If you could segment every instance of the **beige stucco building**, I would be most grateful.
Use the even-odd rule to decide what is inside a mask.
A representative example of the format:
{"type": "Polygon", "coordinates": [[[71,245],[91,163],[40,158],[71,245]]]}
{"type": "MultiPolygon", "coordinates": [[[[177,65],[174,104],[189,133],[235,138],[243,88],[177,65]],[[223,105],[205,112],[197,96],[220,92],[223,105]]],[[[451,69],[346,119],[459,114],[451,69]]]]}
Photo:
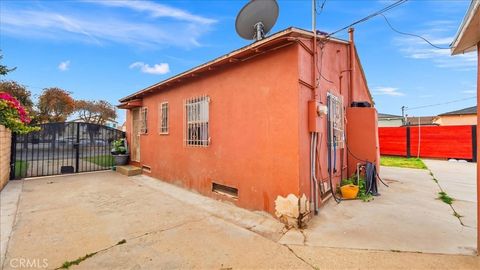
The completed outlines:
{"type": "Polygon", "coordinates": [[[402,116],[394,115],[379,113],[378,116],[378,126],[381,127],[399,127],[403,125],[403,120],[402,116]]]}
{"type": "Polygon", "coordinates": [[[434,124],[435,123],[441,126],[465,125],[477,125],[477,106],[472,106],[474,107],[470,107],[438,115],[434,120],[434,124]]]}

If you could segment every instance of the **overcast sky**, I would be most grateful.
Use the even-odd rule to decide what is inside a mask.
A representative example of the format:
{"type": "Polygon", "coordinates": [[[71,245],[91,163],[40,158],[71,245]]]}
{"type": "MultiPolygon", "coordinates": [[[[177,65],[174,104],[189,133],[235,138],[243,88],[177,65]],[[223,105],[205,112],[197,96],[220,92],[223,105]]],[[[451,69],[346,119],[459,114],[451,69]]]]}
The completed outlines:
{"type": "MultiPolygon", "coordinates": [[[[0,1],[0,47],[4,55],[3,64],[18,68],[5,78],[15,80],[27,86],[37,96],[44,87],[57,86],[72,92],[76,99],[105,99],[114,104],[122,97],[236,49],[249,43],[236,35],[234,23],[237,13],[247,1],[196,1],[0,1]]],[[[436,49],[417,38],[399,35],[391,30],[381,16],[356,26],[356,44],[365,73],[379,112],[394,114],[400,114],[402,105],[410,107],[441,103],[463,99],[459,102],[408,111],[409,115],[431,115],[475,105],[476,86],[476,53],[452,57],[449,50],[436,49]]],[[[449,47],[471,1],[434,1],[412,0],[385,14],[397,30],[421,35],[441,47],[449,47]]],[[[317,28],[326,32],[331,32],[394,2],[392,1],[336,1],[328,0],[318,18],[317,28]]],[[[279,0],[280,14],[272,33],[292,26],[311,29],[311,1],[285,1],[279,0]]],[[[336,37],[347,38],[347,32],[341,32],[336,37]]]]}

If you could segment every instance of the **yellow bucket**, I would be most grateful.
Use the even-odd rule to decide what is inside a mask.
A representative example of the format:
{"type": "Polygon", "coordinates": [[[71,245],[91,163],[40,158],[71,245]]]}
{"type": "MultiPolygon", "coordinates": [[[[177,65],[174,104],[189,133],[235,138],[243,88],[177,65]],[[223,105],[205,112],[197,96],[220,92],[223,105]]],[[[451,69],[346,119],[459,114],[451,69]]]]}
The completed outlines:
{"type": "Polygon", "coordinates": [[[347,185],[345,185],[340,187],[341,193],[343,198],[346,199],[352,199],[356,198],[359,191],[359,187],[355,185],[351,184],[347,185]]]}

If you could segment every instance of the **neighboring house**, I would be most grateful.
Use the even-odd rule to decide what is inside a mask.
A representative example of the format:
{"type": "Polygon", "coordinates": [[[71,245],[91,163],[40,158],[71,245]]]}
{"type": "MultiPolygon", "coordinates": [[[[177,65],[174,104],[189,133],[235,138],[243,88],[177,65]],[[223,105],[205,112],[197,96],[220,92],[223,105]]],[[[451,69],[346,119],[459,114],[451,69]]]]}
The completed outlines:
{"type": "Polygon", "coordinates": [[[353,43],[353,29],[349,41],[332,38],[316,38],[324,44],[318,44],[314,57],[313,32],[293,28],[289,28],[120,99],[119,108],[127,109],[126,127],[127,139],[131,148],[131,164],[142,167],[145,174],[198,191],[203,194],[219,199],[227,200],[247,209],[267,211],[280,217],[290,210],[297,214],[294,218],[302,219],[297,212],[304,213],[302,197],[313,203],[316,191],[320,194],[318,200],[319,205],[329,197],[329,171],[331,175],[335,190],[341,178],[352,174],[358,162],[350,153],[363,160],[379,161],[376,109],[365,103],[354,103],[360,107],[351,107],[353,101],[373,103],[360,62],[353,43]],[[282,203],[280,196],[295,199],[282,203]],[[314,58],[323,67],[314,67],[314,58]],[[329,170],[327,157],[329,150],[331,159],[329,170]],[[331,120],[327,122],[327,109],[331,120]]]}
{"type": "Polygon", "coordinates": [[[403,125],[403,117],[401,116],[388,114],[378,113],[378,127],[399,127],[403,125]]]}
{"type": "Polygon", "coordinates": [[[406,117],[405,119],[401,116],[396,115],[384,114],[379,113],[378,116],[378,126],[381,127],[394,127],[409,126],[413,125],[418,126],[418,125],[425,126],[437,125],[439,124],[434,123],[434,116],[427,116],[413,117],[415,116],[406,117]]]}
{"type": "Polygon", "coordinates": [[[421,116],[417,117],[413,116],[410,116],[406,118],[406,122],[405,125],[408,126],[419,126],[417,125],[424,126],[438,126],[438,124],[434,122],[435,116],[421,116]]]}
{"type": "Polygon", "coordinates": [[[109,121],[108,119],[104,125],[109,127],[117,129],[121,129],[121,126],[119,126],[117,121],[110,119],[109,121]]]}
{"type": "Polygon", "coordinates": [[[464,125],[477,125],[477,106],[472,106],[474,107],[470,107],[458,110],[445,113],[439,115],[435,118],[434,122],[441,126],[464,125]]]}
{"type": "MultiPolygon", "coordinates": [[[[453,42],[450,46],[452,55],[463,55],[464,53],[476,51],[477,55],[477,107],[480,102],[480,30],[479,32],[480,24],[480,0],[472,0],[472,1],[453,42]]],[[[480,168],[477,162],[477,217],[480,217],[480,168]]],[[[477,117],[477,144],[477,157],[480,157],[480,139],[480,122],[480,118],[477,117]]],[[[480,218],[477,218],[477,255],[480,251],[480,218]]]]}
{"type": "MultiPolygon", "coordinates": [[[[104,124],[101,125],[103,125],[112,128],[116,129],[120,129],[122,127],[120,126],[119,126],[117,121],[113,119],[107,119],[104,124]]],[[[71,120],[71,122],[76,122],[83,123],[86,121],[80,118],[78,118],[76,119],[71,120]]],[[[94,120],[93,122],[95,122],[94,120]]]]}

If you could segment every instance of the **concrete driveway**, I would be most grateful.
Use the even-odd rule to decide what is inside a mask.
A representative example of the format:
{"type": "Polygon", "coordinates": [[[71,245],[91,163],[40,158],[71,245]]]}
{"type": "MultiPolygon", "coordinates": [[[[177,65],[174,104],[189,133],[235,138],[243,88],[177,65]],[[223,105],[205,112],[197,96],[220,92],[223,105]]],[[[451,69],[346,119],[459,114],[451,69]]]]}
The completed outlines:
{"type": "Polygon", "coordinates": [[[69,261],[73,269],[172,269],[196,268],[205,269],[231,269],[235,268],[260,269],[272,268],[289,269],[343,269],[347,268],[366,269],[432,269],[447,268],[478,269],[479,263],[478,257],[344,249],[281,243],[284,232],[283,225],[267,214],[247,211],[226,203],[219,202],[145,176],[126,177],[112,172],[93,173],[15,181],[10,182],[1,193],[2,223],[2,254],[6,253],[2,263],[3,269],[54,269],[69,261]]]}
{"type": "MultiPolygon", "coordinates": [[[[281,239],[279,243],[290,244],[302,244],[307,246],[364,249],[432,253],[474,255],[476,251],[476,227],[462,225],[459,219],[454,216],[451,207],[438,199],[439,186],[433,179],[428,170],[382,167],[381,176],[388,183],[389,187],[380,186],[381,195],[370,202],[352,201],[344,201],[337,205],[333,200],[320,210],[320,214],[314,218],[307,229],[302,232],[291,230],[281,239]]],[[[462,175],[462,171],[456,170],[456,175],[462,175]]],[[[469,215],[474,210],[464,211],[469,215]]],[[[438,180],[441,186],[444,180],[438,180]]]]}

